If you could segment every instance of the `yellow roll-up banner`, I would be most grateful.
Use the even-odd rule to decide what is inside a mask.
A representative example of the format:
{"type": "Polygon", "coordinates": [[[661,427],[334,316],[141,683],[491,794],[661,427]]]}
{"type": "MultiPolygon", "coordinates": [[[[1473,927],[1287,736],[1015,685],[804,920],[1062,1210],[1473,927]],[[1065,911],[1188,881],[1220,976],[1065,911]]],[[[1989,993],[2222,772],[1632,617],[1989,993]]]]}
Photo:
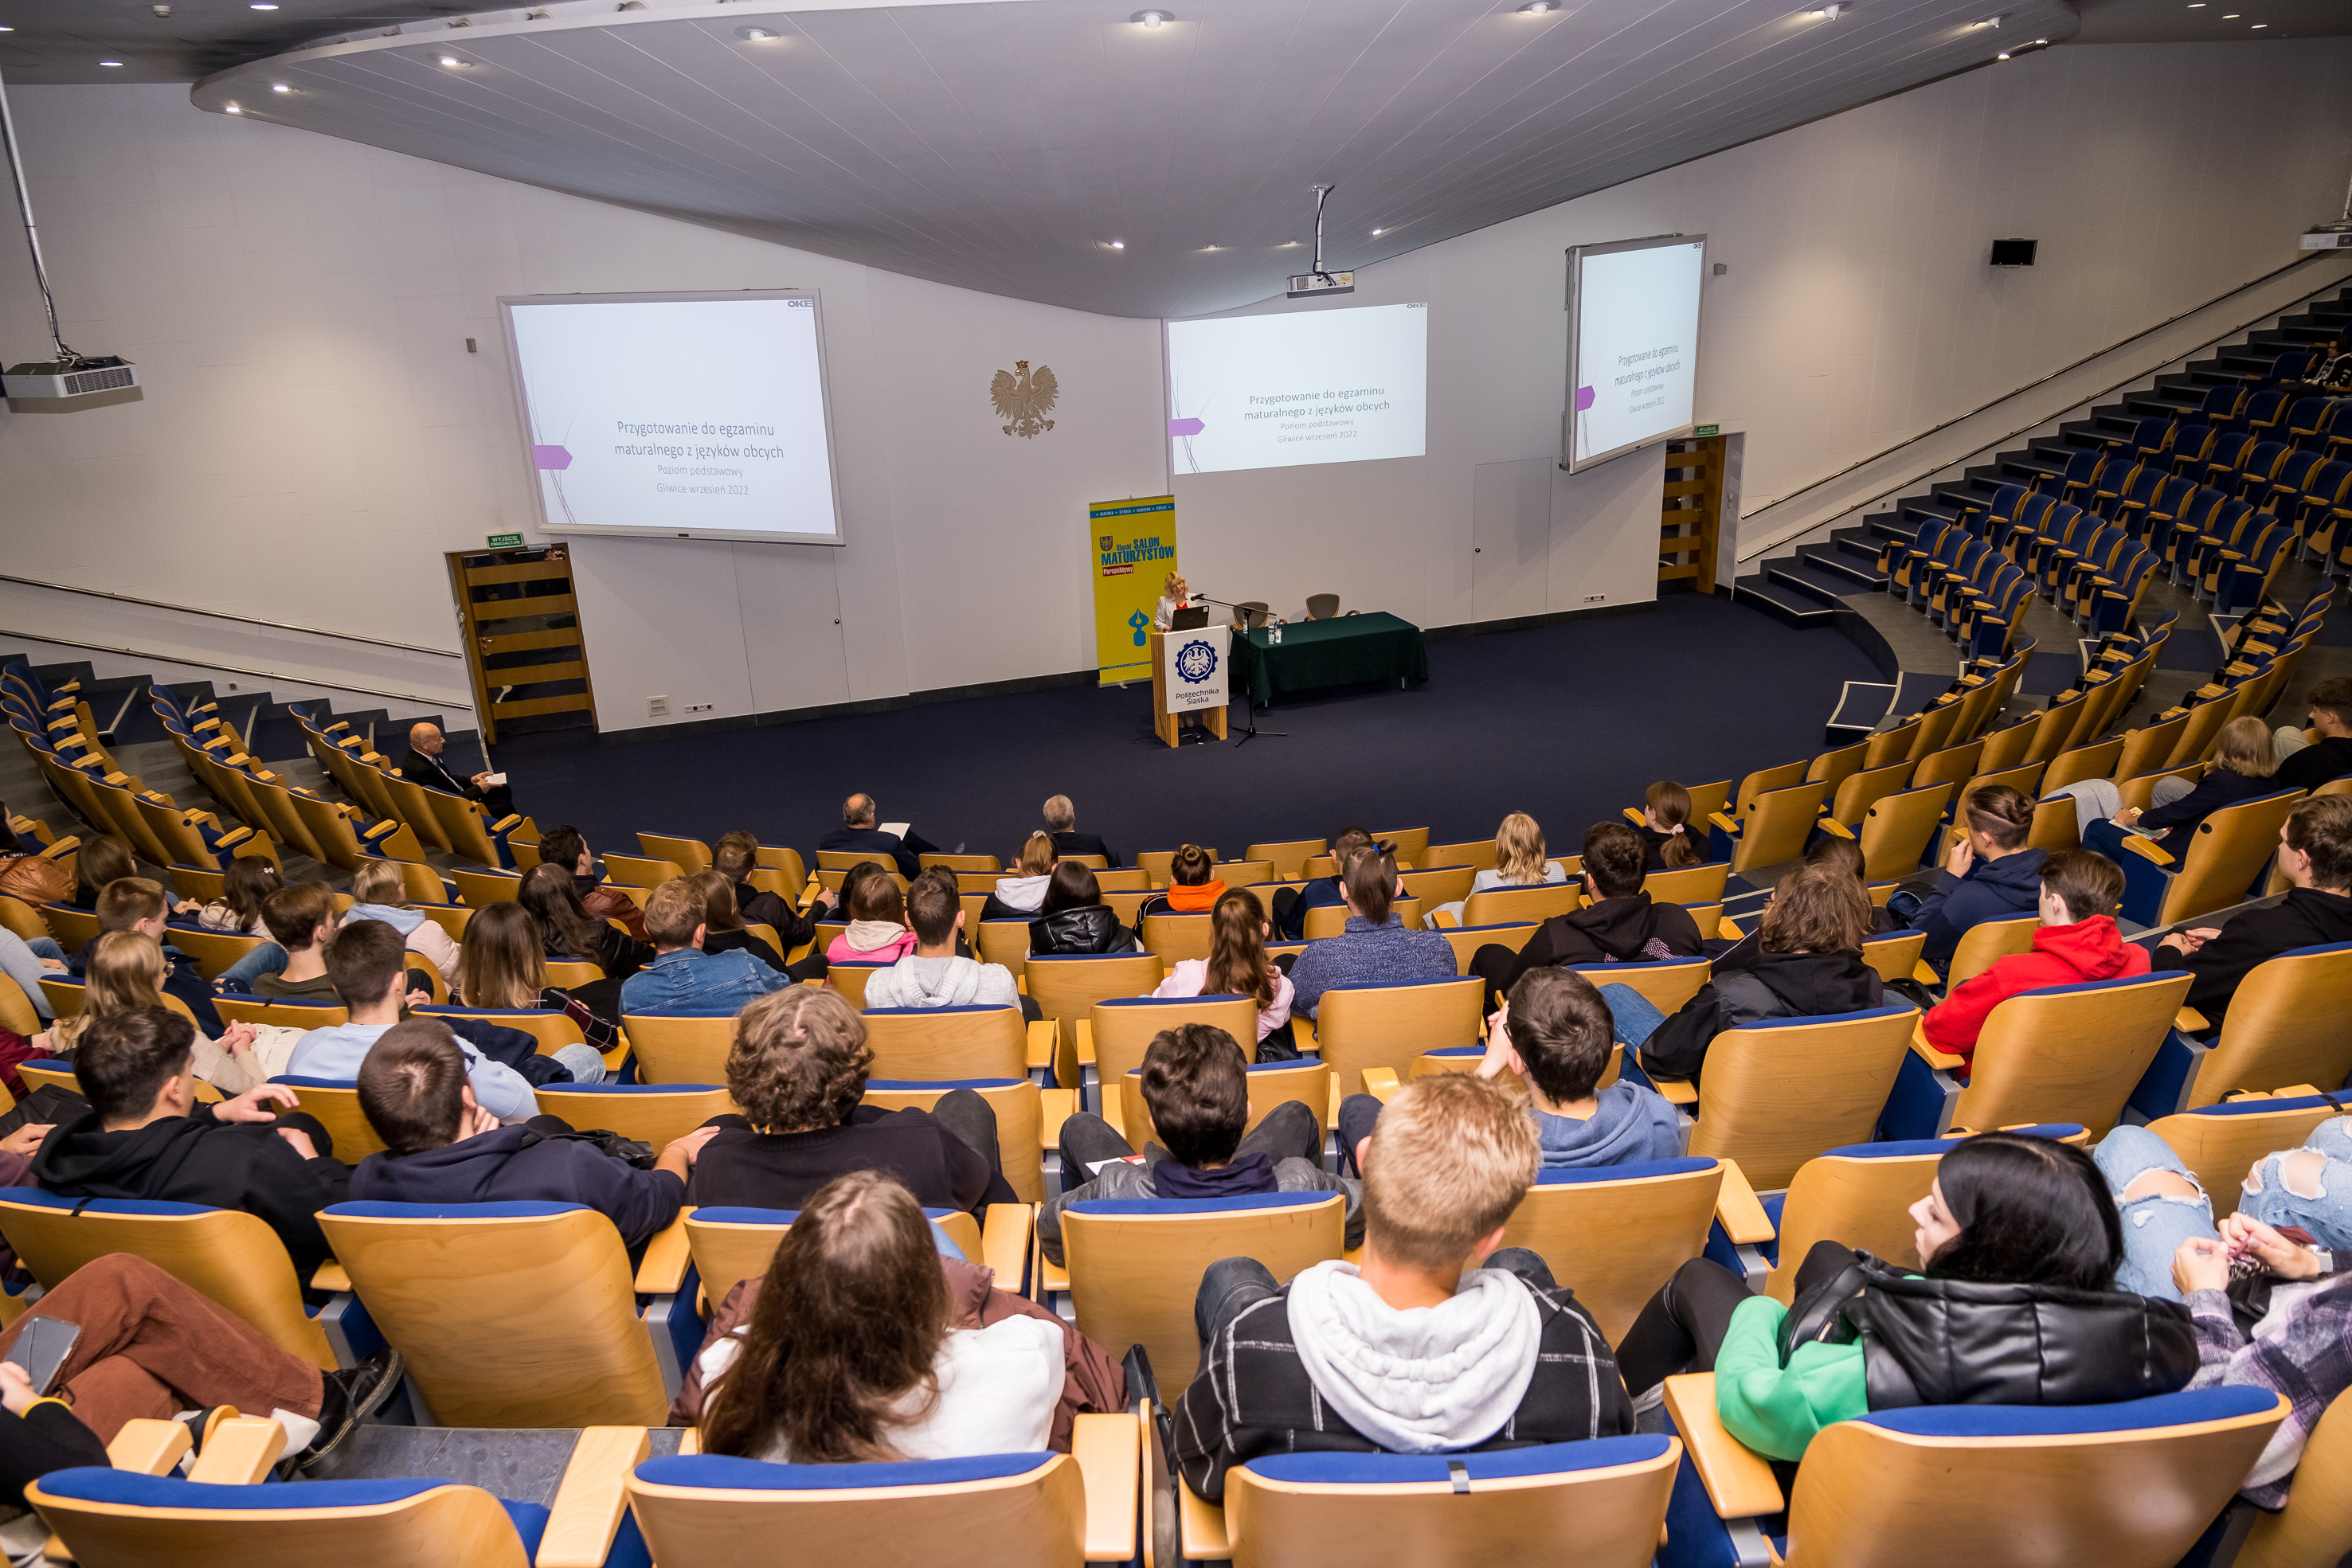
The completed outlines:
{"type": "Polygon", "coordinates": [[[1099,502],[1089,506],[1089,556],[1093,574],[1099,683],[1108,685],[1151,678],[1148,644],[1152,615],[1168,574],[1178,570],[1173,497],[1166,496],[1099,502]]]}

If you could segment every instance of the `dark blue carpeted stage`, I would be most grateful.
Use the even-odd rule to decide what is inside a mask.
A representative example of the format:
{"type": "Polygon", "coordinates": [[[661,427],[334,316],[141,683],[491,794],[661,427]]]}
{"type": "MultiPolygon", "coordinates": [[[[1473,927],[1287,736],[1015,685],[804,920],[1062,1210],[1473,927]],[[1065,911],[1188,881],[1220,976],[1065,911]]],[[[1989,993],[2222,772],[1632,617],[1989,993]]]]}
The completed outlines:
{"type": "Polygon", "coordinates": [[[1166,748],[1150,734],[1148,683],[1124,690],[1073,687],[911,706],[887,712],[614,745],[579,730],[513,737],[496,747],[521,809],[544,827],[569,820],[600,849],[635,852],[638,830],[709,838],[736,826],[807,852],[854,789],[874,792],[885,821],[908,821],[936,843],[1011,857],[1051,793],[1071,794],[1082,825],[1126,852],[1198,841],[1236,856],[1249,841],[1329,835],[1353,821],[1376,829],[1429,825],[1440,841],[1486,836],[1514,808],[1536,814],[1556,849],[1574,852],[1586,826],[1637,801],[1652,779],[1719,779],[1818,752],[1843,681],[1881,678],[1854,643],[1831,631],[1800,632],[1724,599],[1682,594],[1639,613],[1435,642],[1424,688],[1364,688],[1276,707],[1261,722],[1288,737],[1166,748]]]}

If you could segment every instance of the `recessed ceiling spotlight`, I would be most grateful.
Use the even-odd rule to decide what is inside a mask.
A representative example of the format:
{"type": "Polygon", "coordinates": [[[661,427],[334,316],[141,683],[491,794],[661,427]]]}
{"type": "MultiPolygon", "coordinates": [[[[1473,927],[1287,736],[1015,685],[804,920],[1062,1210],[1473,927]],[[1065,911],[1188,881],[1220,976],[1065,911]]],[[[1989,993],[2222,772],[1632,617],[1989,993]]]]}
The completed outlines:
{"type": "Polygon", "coordinates": [[[273,0],[250,0],[249,8],[257,11],[277,11],[280,6],[273,0]]]}
{"type": "Polygon", "coordinates": [[[1162,9],[1154,8],[1139,11],[1131,16],[1130,21],[1148,29],[1155,29],[1176,19],[1172,12],[1162,9]]]}
{"type": "Polygon", "coordinates": [[[1836,19],[1845,7],[1843,0],[1831,0],[1830,4],[1825,5],[1815,11],[1808,14],[1832,20],[1836,19]]]}
{"type": "Polygon", "coordinates": [[[438,62],[442,67],[456,68],[463,66],[467,63],[455,56],[444,55],[439,57],[438,62]]]}
{"type": "Polygon", "coordinates": [[[1227,247],[1213,244],[1199,247],[1203,253],[1222,251],[1227,247]]]}
{"type": "Polygon", "coordinates": [[[15,31],[12,26],[0,26],[0,33],[9,33],[15,31]]]}
{"type": "Polygon", "coordinates": [[[2008,61],[2011,57],[2010,52],[2002,51],[1997,55],[1997,59],[2002,61],[2008,61]]]}
{"type": "Polygon", "coordinates": [[[1376,228],[1370,231],[1371,235],[1376,237],[1381,235],[1385,232],[1384,228],[1376,228]]]}
{"type": "Polygon", "coordinates": [[[120,68],[124,62],[117,59],[102,59],[97,64],[102,68],[120,68]]]}
{"type": "Polygon", "coordinates": [[[271,91],[278,94],[291,94],[295,89],[288,83],[273,83],[271,91]]]}
{"type": "Polygon", "coordinates": [[[759,26],[744,26],[737,29],[737,36],[747,41],[766,41],[777,38],[780,35],[773,30],[759,26]]]}
{"type": "Polygon", "coordinates": [[[1108,243],[1108,247],[1114,250],[1124,250],[1124,241],[1114,240],[1108,243]]]}
{"type": "Polygon", "coordinates": [[[225,111],[230,114],[242,115],[244,111],[239,104],[233,101],[225,105],[225,111]]]}
{"type": "Polygon", "coordinates": [[[1520,15],[1537,16],[1546,15],[1559,8],[1558,0],[1528,0],[1528,3],[1517,7],[1520,15]]]}

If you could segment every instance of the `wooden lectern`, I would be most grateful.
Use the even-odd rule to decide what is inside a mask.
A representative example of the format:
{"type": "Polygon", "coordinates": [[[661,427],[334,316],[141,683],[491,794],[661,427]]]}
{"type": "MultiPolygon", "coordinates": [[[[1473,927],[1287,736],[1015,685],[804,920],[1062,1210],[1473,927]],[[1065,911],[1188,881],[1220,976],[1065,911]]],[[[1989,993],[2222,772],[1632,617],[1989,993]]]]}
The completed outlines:
{"type": "MultiPolygon", "coordinates": [[[[1149,635],[1149,653],[1152,674],[1152,699],[1155,733],[1169,747],[1180,745],[1180,722],[1183,712],[1170,710],[1165,643],[1170,634],[1155,628],[1149,635]]],[[[1197,711],[1210,737],[1222,740],[1227,737],[1228,706],[1223,703],[1213,707],[1197,711]]],[[[1181,638],[1190,633],[1174,633],[1181,638]]]]}

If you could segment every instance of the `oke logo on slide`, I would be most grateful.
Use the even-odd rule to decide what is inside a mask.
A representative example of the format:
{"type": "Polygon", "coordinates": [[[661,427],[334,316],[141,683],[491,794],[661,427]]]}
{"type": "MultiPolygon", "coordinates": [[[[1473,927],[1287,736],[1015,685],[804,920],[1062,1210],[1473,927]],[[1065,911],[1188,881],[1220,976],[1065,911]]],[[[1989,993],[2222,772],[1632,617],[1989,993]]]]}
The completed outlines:
{"type": "Polygon", "coordinates": [[[1209,642],[1195,640],[1180,650],[1175,661],[1176,673],[1185,683],[1196,685],[1208,680],[1214,673],[1217,666],[1217,655],[1209,642]]]}

